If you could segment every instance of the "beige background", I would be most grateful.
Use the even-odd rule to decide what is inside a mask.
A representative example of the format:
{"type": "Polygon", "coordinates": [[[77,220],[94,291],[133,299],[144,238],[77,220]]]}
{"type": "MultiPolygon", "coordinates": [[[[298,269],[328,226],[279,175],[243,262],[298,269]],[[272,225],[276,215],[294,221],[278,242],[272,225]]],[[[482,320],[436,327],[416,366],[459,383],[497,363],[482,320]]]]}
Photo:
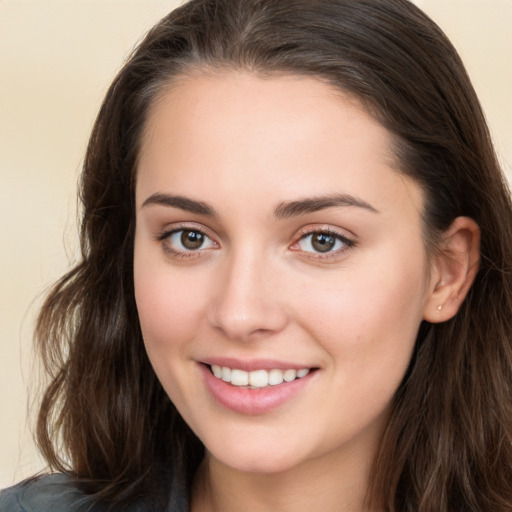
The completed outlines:
{"type": "MultiPolygon", "coordinates": [[[[76,180],[88,134],[106,87],[134,44],[148,28],[176,4],[178,0],[0,0],[0,356],[0,489],[43,467],[33,448],[27,420],[27,393],[37,391],[31,346],[31,333],[34,315],[45,288],[66,269],[72,259],[76,245],[75,226],[76,180]]],[[[443,27],[460,51],[485,108],[505,167],[512,173],[512,0],[417,0],[419,4],[443,27]]]]}

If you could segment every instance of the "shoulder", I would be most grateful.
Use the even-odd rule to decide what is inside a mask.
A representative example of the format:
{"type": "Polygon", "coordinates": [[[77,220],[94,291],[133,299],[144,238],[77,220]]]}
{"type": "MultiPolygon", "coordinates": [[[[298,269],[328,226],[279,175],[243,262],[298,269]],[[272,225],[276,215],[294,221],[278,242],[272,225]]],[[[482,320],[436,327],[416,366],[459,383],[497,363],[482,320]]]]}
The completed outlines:
{"type": "Polygon", "coordinates": [[[70,478],[63,474],[53,474],[42,477],[28,480],[0,492],[0,512],[102,512],[107,510],[105,506],[95,504],[73,484],[70,478]]]}
{"type": "MultiPolygon", "coordinates": [[[[70,477],[64,474],[53,474],[27,480],[7,489],[0,491],[0,512],[108,512],[108,504],[95,502],[86,494],[77,488],[70,477]]],[[[180,483],[180,479],[169,478],[168,482],[170,486],[168,495],[162,498],[168,505],[163,507],[174,512],[185,512],[189,510],[188,499],[188,488],[180,483]]],[[[150,504],[143,499],[129,506],[123,506],[123,512],[154,512],[162,508],[162,502],[150,504]]]]}

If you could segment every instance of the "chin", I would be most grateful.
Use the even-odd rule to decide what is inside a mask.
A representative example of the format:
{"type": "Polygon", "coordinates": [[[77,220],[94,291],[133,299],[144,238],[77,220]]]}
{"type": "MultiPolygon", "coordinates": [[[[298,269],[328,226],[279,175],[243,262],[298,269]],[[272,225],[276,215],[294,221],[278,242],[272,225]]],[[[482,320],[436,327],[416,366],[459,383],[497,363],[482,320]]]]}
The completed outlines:
{"type": "Polygon", "coordinates": [[[256,453],[246,453],[238,451],[231,457],[224,456],[220,457],[216,454],[211,454],[220,462],[233,470],[246,473],[259,474],[271,474],[282,473],[297,467],[301,462],[293,457],[287,457],[285,453],[277,454],[270,454],[262,452],[256,453]]]}
{"type": "Polygon", "coordinates": [[[283,438],[265,439],[258,440],[255,435],[252,439],[237,439],[233,436],[227,436],[223,438],[230,441],[221,443],[216,442],[210,443],[206,440],[206,449],[214,459],[233,470],[247,473],[272,474],[285,472],[299,466],[308,458],[308,454],[300,450],[300,446],[283,442],[283,438]]]}

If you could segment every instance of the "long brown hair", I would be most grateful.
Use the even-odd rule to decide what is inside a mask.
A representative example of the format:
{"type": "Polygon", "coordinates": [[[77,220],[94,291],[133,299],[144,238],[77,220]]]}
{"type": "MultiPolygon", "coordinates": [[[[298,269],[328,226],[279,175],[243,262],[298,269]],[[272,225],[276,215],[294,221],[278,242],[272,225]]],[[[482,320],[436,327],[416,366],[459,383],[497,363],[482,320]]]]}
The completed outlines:
{"type": "Polygon", "coordinates": [[[171,470],[186,482],[191,476],[201,456],[202,446],[184,423],[160,385],[145,354],[133,293],[134,184],[140,140],[149,106],[168,83],[192,70],[245,69],[260,75],[301,74],[321,79],[357,98],[392,135],[399,170],[417,181],[425,192],[424,226],[426,246],[433,251],[438,237],[458,215],[474,218],[481,230],[481,265],[476,280],[457,316],[443,324],[422,323],[413,359],[393,402],[391,417],[375,461],[368,502],[387,512],[501,512],[512,508],[512,210],[510,195],[496,159],[484,116],[461,60],[444,34],[426,15],[406,0],[192,0],[168,15],[151,30],[116,77],[107,94],[96,121],[87,150],[80,190],[83,212],[81,228],[81,262],[55,285],[41,311],[36,336],[51,381],[42,401],[37,432],[39,445],[51,468],[70,472],[87,492],[116,505],[165,492],[158,475],[171,470]]]}

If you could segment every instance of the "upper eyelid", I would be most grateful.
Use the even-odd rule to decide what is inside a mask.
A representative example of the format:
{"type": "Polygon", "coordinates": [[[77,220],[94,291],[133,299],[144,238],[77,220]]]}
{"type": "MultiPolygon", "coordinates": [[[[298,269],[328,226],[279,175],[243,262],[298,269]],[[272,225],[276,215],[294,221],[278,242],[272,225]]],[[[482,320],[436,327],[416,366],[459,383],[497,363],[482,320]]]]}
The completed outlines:
{"type": "Polygon", "coordinates": [[[332,227],[333,226],[319,225],[315,227],[304,227],[300,229],[296,232],[294,244],[300,239],[312,234],[319,233],[328,233],[339,238],[353,242],[356,237],[353,233],[345,229],[332,227]]]}
{"type": "Polygon", "coordinates": [[[213,240],[217,238],[210,232],[212,231],[204,226],[193,223],[185,222],[178,222],[171,226],[167,226],[159,230],[156,235],[156,238],[160,240],[164,239],[174,233],[185,230],[196,231],[201,233],[213,240]]]}

